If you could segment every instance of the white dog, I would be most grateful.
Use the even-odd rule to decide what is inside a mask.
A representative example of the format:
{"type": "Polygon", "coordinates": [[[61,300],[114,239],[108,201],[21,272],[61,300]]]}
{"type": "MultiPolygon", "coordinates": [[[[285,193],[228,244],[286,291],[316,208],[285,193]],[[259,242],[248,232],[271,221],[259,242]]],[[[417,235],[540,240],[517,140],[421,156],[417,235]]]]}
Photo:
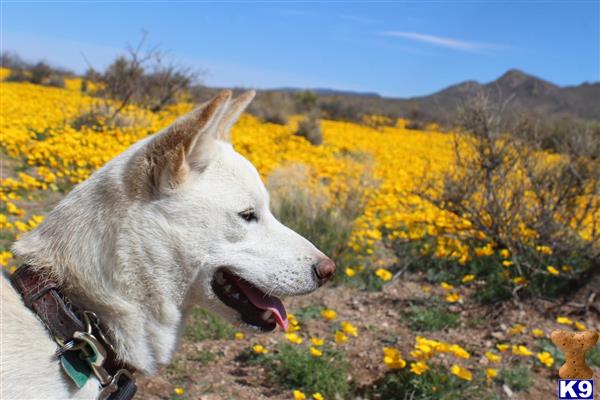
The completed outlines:
{"type": "MultiPolygon", "coordinates": [[[[176,349],[186,314],[192,305],[197,304],[233,322],[265,331],[287,326],[286,311],[278,297],[310,293],[334,274],[335,264],[308,241],[276,220],[269,210],[269,197],[256,169],[227,142],[228,131],[254,96],[252,91],[232,100],[230,91],[223,91],[217,97],[184,116],[162,131],[139,142],[101,168],[64,198],[40,226],[15,242],[14,251],[41,275],[48,276],[58,283],[61,292],[77,309],[95,312],[104,327],[118,360],[145,374],[153,374],[159,365],[168,363],[176,349]]],[[[6,277],[0,279],[1,299],[0,398],[5,399],[97,399],[101,389],[98,379],[91,379],[79,390],[63,371],[55,354],[59,346],[38,317],[28,308],[6,277]]]]}

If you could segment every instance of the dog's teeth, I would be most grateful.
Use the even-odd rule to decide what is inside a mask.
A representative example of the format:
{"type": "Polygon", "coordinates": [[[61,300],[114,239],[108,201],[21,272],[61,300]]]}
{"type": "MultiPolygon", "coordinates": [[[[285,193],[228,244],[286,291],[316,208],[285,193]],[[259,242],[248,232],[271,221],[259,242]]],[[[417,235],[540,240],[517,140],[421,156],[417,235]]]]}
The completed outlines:
{"type": "Polygon", "coordinates": [[[224,276],[222,272],[218,272],[216,276],[216,282],[220,285],[222,285],[226,283],[224,276]]]}
{"type": "Polygon", "coordinates": [[[225,286],[224,287],[225,291],[230,292],[232,288],[232,287],[231,285],[227,285],[225,286]]]}
{"type": "Polygon", "coordinates": [[[261,316],[263,320],[268,321],[270,319],[272,319],[272,311],[268,310],[266,311],[264,311],[261,316]]]}
{"type": "Polygon", "coordinates": [[[234,299],[239,300],[240,296],[239,293],[235,292],[237,293],[233,293],[232,296],[234,299]]]}

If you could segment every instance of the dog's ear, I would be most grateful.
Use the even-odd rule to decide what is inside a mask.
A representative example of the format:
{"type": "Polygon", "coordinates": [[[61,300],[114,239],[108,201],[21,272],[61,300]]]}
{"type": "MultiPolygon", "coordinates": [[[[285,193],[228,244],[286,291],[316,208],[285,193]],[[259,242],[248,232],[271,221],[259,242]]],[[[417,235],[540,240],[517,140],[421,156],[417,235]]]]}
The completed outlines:
{"type": "Polygon", "coordinates": [[[217,129],[217,138],[221,140],[228,141],[230,140],[230,130],[242,113],[253,99],[255,96],[255,90],[251,90],[245,92],[230,102],[229,106],[224,116],[221,120],[217,129]]]}
{"type": "Polygon", "coordinates": [[[199,170],[205,167],[210,156],[211,148],[214,144],[221,121],[227,111],[231,96],[231,91],[225,89],[215,97],[174,122],[143,147],[132,161],[133,165],[128,168],[125,178],[129,190],[136,194],[168,192],[182,184],[192,168],[199,170]]]}

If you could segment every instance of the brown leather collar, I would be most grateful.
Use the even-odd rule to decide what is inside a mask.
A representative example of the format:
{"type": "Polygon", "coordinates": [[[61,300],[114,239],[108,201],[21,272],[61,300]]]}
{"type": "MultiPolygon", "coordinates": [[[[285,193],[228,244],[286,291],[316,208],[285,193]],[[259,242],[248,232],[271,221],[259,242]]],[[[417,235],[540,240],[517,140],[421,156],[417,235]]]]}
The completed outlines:
{"type": "Polygon", "coordinates": [[[97,318],[94,313],[75,309],[62,294],[56,282],[49,278],[38,274],[30,265],[23,265],[11,275],[12,284],[21,295],[26,306],[36,313],[60,347],[57,353],[58,357],[66,351],[86,351],[86,345],[94,346],[105,358],[96,365],[92,366],[92,370],[102,385],[101,398],[112,400],[128,400],[134,397],[137,388],[133,375],[135,369],[118,360],[115,352],[97,318]]]}

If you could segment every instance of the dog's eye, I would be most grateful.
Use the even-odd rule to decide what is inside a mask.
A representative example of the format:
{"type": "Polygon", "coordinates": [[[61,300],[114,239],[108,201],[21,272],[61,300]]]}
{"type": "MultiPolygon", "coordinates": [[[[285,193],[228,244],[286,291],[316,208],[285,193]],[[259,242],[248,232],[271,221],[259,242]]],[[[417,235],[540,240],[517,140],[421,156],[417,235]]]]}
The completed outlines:
{"type": "Polygon", "coordinates": [[[239,216],[248,222],[257,221],[258,219],[254,209],[249,209],[239,213],[239,216]]]}

